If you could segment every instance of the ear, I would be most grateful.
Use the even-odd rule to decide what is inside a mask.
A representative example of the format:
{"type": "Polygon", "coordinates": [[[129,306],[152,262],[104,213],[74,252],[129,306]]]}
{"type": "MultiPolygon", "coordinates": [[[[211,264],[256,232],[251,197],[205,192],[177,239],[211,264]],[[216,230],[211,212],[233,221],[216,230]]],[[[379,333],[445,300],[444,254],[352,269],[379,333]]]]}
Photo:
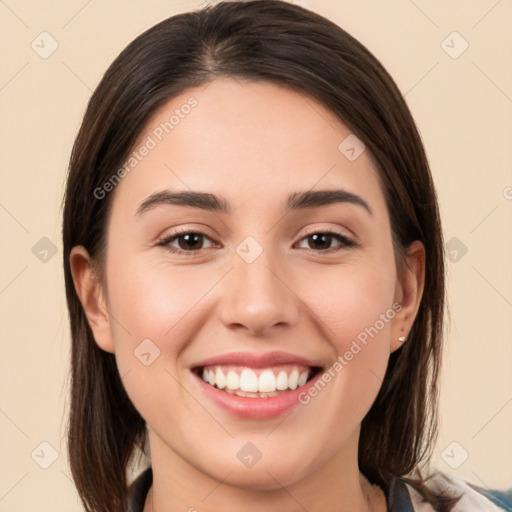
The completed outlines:
{"type": "Polygon", "coordinates": [[[110,353],[114,353],[114,346],[112,334],[110,327],[110,320],[103,288],[98,278],[93,271],[91,259],[86,249],[82,246],[74,246],[70,253],[70,266],[76,292],[83,308],[97,345],[102,349],[110,353]]]}
{"type": "Polygon", "coordinates": [[[423,293],[424,287],[425,265],[425,249],[422,243],[417,240],[412,243],[407,250],[406,259],[406,265],[401,275],[398,276],[395,292],[395,302],[400,304],[401,308],[394,317],[391,333],[390,351],[393,352],[404,344],[397,339],[402,336],[407,337],[412,327],[418,311],[423,293]]]}

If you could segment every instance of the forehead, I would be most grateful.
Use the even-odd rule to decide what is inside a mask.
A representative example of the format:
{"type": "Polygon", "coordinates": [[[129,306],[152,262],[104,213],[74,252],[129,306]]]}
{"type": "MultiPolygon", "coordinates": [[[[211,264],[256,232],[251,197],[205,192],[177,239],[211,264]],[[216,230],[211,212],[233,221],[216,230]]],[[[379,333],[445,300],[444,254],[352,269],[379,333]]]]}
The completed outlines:
{"type": "Polygon", "coordinates": [[[255,208],[283,200],[291,191],[342,186],[349,191],[361,193],[383,206],[383,199],[378,177],[370,155],[364,150],[355,160],[347,158],[345,141],[354,141],[351,132],[334,114],[309,96],[266,81],[247,82],[229,78],[220,78],[203,86],[189,89],[169,101],[155,113],[147,123],[127,161],[126,172],[115,190],[115,201],[126,215],[133,215],[141,201],[154,192],[168,188],[211,192],[255,208]]]}

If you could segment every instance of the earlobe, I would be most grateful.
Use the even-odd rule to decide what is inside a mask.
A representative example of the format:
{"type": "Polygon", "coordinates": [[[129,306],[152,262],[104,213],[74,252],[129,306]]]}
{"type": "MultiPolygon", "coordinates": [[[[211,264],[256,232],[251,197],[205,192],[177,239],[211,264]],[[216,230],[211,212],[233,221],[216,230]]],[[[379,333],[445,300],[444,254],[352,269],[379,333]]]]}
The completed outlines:
{"type": "Polygon", "coordinates": [[[71,250],[69,258],[72,275],[76,292],[86,316],[96,342],[99,347],[107,352],[114,353],[114,346],[110,324],[110,320],[105,299],[103,288],[92,267],[92,262],[87,250],[82,246],[76,246],[71,250]]]}
{"type": "Polygon", "coordinates": [[[398,279],[395,294],[395,301],[401,304],[401,308],[395,317],[391,333],[391,343],[390,348],[391,352],[399,348],[406,342],[420,306],[424,288],[425,270],[425,249],[422,243],[417,240],[412,243],[407,250],[406,259],[406,265],[402,274],[398,279]]]}

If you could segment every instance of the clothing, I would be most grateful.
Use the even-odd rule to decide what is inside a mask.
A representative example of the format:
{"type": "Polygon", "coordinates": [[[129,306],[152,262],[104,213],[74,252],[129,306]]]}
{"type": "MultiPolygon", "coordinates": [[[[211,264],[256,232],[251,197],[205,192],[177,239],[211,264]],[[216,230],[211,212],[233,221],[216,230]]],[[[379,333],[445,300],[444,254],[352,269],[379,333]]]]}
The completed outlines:
{"type": "MultiPolygon", "coordinates": [[[[446,487],[455,494],[462,494],[461,498],[452,510],[454,512],[500,512],[504,510],[512,511],[512,503],[509,495],[495,491],[485,491],[478,487],[470,485],[459,479],[441,473],[428,482],[445,489],[446,487]],[[484,492],[488,495],[490,499],[484,496],[484,492]],[[499,508],[494,502],[500,504],[499,508]]],[[[398,477],[393,477],[389,490],[388,503],[389,512],[436,512],[430,504],[422,502],[421,496],[413,487],[398,477]]],[[[143,512],[145,500],[152,483],[152,469],[150,466],[138,476],[129,489],[130,496],[128,512],[143,512]]]]}

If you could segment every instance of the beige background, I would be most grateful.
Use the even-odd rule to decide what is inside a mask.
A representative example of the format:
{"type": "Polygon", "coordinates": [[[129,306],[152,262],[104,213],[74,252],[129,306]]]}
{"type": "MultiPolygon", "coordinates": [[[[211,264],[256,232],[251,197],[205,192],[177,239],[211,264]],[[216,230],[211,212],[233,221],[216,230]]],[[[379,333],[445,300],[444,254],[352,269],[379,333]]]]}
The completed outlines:
{"type": "MultiPolygon", "coordinates": [[[[508,0],[450,1],[402,0],[386,1],[311,0],[299,3],[335,21],[373,51],[396,80],[413,113],[426,146],[440,198],[446,240],[450,241],[449,292],[452,316],[442,384],[442,426],[435,452],[435,464],[441,469],[482,486],[510,487],[512,471],[512,321],[512,166],[512,34],[512,2],[508,0]],[[441,43],[455,30],[469,43],[468,49],[457,58],[449,56],[463,48],[463,41],[454,36],[441,43]]],[[[1,323],[0,422],[2,468],[0,478],[0,511],[81,511],[67,465],[65,435],[69,338],[62,272],[59,207],[69,152],[90,94],[111,61],[139,33],[172,14],[205,6],[199,0],[126,2],[89,0],[32,2],[28,0],[0,0],[2,64],[0,71],[1,139],[1,163],[0,220],[2,235],[0,286],[1,323]],[[58,43],[58,49],[45,60],[30,47],[33,40],[41,46],[39,34],[46,30],[58,43]],[[48,253],[44,263],[39,242],[45,236],[56,246],[56,254],[48,253]],[[40,466],[52,462],[52,450],[41,442],[50,443],[57,458],[46,470],[40,466]]]]}

